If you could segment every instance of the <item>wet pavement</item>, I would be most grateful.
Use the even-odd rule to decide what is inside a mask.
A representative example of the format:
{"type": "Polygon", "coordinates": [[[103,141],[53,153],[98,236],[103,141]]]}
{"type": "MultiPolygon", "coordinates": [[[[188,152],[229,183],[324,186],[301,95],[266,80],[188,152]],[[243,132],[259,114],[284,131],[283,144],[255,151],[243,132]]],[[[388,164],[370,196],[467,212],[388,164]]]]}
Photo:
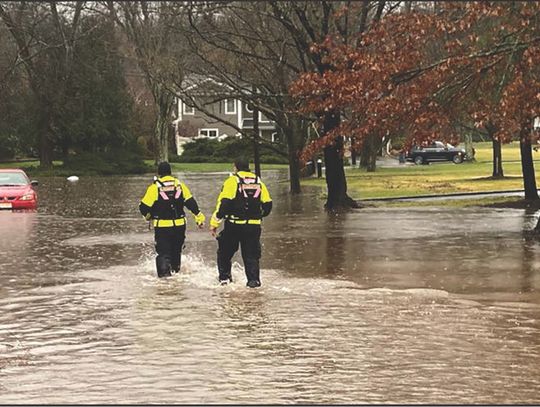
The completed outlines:
{"type": "MultiPolygon", "coordinates": [[[[274,213],[265,221],[263,233],[262,289],[247,289],[239,255],[233,268],[234,285],[218,287],[215,256],[216,242],[207,231],[198,231],[190,221],[181,275],[161,281],[155,277],[152,235],[137,211],[137,205],[151,177],[83,178],[73,185],[62,178],[40,178],[39,194],[41,205],[37,213],[0,213],[0,402],[9,403],[540,403],[540,243],[527,232],[534,227],[538,214],[526,210],[486,208],[366,208],[337,216],[324,213],[317,189],[298,197],[289,196],[281,172],[263,173],[275,203],[274,213]]],[[[225,174],[181,174],[208,216],[212,210],[225,174]]]]}

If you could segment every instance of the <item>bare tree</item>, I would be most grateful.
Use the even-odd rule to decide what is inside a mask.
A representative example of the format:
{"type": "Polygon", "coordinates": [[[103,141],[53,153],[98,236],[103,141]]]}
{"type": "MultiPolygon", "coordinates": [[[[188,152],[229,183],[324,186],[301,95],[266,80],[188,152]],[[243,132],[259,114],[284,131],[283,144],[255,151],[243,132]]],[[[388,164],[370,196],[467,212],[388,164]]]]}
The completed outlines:
{"type": "Polygon", "coordinates": [[[185,7],[182,2],[156,2],[142,1],[120,2],[107,1],[106,5],[111,17],[126,36],[132,46],[138,66],[143,73],[145,81],[152,94],[157,110],[157,118],[155,128],[155,158],[156,162],[168,160],[168,144],[175,95],[170,89],[171,81],[183,77],[183,58],[181,50],[182,41],[173,28],[182,22],[185,7]]]}
{"type": "Polygon", "coordinates": [[[45,168],[52,168],[55,127],[55,114],[68,102],[66,94],[72,79],[74,60],[74,55],[73,51],[76,43],[82,35],[86,35],[91,29],[84,33],[80,32],[80,21],[85,2],[78,2],[70,4],[64,4],[61,8],[53,1],[45,3],[13,2],[0,3],[0,18],[6,26],[17,46],[18,54],[16,64],[24,67],[29,85],[36,99],[39,119],[39,149],[40,165],[45,168]]]}
{"type": "MultiPolygon", "coordinates": [[[[299,154],[304,146],[309,122],[297,112],[296,102],[288,95],[288,87],[297,74],[302,70],[298,52],[290,36],[281,26],[270,13],[269,3],[245,2],[217,2],[202,8],[199,3],[193,3],[190,8],[190,26],[186,33],[194,59],[188,71],[202,78],[214,78],[216,82],[223,84],[222,88],[214,93],[214,99],[207,99],[208,102],[231,97],[251,105],[276,123],[286,145],[289,163],[290,189],[292,193],[300,193],[300,167],[299,154]]],[[[213,113],[205,109],[204,102],[188,92],[182,92],[182,98],[211,117],[213,113]]],[[[253,137],[253,133],[245,131],[234,123],[226,123],[247,137],[253,137]]],[[[256,143],[265,143],[263,139],[256,143]]],[[[268,142],[267,147],[273,148],[268,142]]]]}

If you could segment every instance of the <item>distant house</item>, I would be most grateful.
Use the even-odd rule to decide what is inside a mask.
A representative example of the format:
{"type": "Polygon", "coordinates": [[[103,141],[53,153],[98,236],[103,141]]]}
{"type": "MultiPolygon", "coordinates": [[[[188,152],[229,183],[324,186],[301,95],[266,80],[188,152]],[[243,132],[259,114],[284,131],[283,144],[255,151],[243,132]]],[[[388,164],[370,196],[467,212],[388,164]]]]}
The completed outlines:
{"type": "MultiPolygon", "coordinates": [[[[196,138],[208,138],[220,140],[228,136],[238,136],[242,135],[235,128],[217,119],[217,118],[232,123],[242,130],[253,131],[253,108],[240,100],[226,97],[228,91],[227,87],[211,79],[204,79],[188,85],[185,89],[210,113],[214,118],[191,106],[182,99],[178,98],[173,124],[175,131],[177,154],[181,154],[183,150],[182,145],[196,138]]],[[[277,141],[277,132],[275,123],[259,112],[259,137],[272,141],[277,141]]]]}

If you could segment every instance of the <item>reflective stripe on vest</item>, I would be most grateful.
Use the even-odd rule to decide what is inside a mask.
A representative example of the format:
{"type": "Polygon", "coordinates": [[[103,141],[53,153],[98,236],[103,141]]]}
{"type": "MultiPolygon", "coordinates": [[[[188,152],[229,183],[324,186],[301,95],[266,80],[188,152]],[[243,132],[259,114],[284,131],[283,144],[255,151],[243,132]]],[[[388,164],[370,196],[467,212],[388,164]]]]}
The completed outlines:
{"type": "Polygon", "coordinates": [[[227,219],[228,222],[235,224],[258,224],[258,225],[262,224],[262,221],[259,219],[240,220],[232,219],[227,219]]]}
{"type": "Polygon", "coordinates": [[[185,225],[186,221],[185,222],[185,218],[179,218],[174,220],[168,219],[154,219],[153,222],[153,226],[157,228],[166,227],[180,226],[185,225]]]}
{"type": "Polygon", "coordinates": [[[165,192],[164,192],[160,190],[159,195],[160,195],[162,199],[166,200],[170,200],[169,199],[165,192]]]}
{"type": "MultiPolygon", "coordinates": [[[[174,198],[177,200],[179,199],[182,193],[182,192],[181,188],[177,188],[176,191],[174,198]]],[[[169,198],[166,193],[162,190],[160,188],[160,192],[159,193],[163,200],[169,200],[169,198]]]]}

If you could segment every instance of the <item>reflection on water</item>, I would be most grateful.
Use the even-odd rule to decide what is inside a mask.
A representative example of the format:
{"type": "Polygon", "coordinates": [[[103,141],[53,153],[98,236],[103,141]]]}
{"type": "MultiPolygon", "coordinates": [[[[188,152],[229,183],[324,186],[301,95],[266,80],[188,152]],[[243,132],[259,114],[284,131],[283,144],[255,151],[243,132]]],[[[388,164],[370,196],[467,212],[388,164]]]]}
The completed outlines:
{"type": "Polygon", "coordinates": [[[0,210],[0,236],[3,236],[0,240],[0,253],[9,253],[12,255],[18,255],[22,260],[27,255],[26,251],[28,247],[28,242],[32,235],[33,229],[37,214],[35,211],[13,211],[0,210]]]}
{"type": "MultiPolygon", "coordinates": [[[[540,399],[540,350],[539,241],[526,231],[535,226],[536,214],[517,210],[483,209],[364,209],[341,215],[325,215],[315,193],[292,198],[276,173],[264,176],[276,203],[275,210],[263,227],[262,289],[247,290],[242,265],[233,264],[234,285],[216,286],[215,241],[206,231],[200,232],[190,222],[181,275],[163,281],[155,278],[152,235],[137,213],[137,203],[151,177],[83,178],[75,185],[56,178],[41,180],[39,213],[0,213],[0,400],[4,403],[538,403],[540,399]]],[[[206,214],[210,214],[225,173],[183,176],[206,214]]]]}

